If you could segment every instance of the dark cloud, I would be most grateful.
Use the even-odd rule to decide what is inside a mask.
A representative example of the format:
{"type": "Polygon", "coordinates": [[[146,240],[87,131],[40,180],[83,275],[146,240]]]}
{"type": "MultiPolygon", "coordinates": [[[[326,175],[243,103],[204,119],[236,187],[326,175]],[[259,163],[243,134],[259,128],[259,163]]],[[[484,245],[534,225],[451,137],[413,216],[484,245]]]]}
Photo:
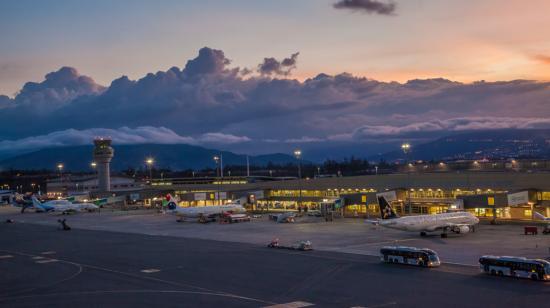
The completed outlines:
{"type": "Polygon", "coordinates": [[[434,120],[422,122],[416,122],[401,126],[395,125],[365,125],[358,128],[352,134],[353,139],[358,140],[369,139],[373,137],[383,137],[413,135],[424,135],[427,133],[438,132],[442,133],[449,132],[480,130],[511,129],[533,129],[550,128],[550,118],[494,117],[486,116],[484,117],[469,117],[455,118],[443,120],[434,120]]]}
{"type": "Polygon", "coordinates": [[[389,15],[393,15],[396,9],[396,5],[393,1],[388,2],[384,2],[373,0],[341,0],[333,4],[333,7],[337,9],[346,9],[372,14],[389,15]]]}
{"type": "Polygon", "coordinates": [[[277,75],[286,76],[290,75],[291,71],[296,68],[297,60],[299,53],[298,52],[291,55],[291,56],[280,61],[272,57],[268,58],[264,58],[264,61],[258,65],[258,72],[262,75],[277,75]]]}
{"type": "Polygon", "coordinates": [[[0,95],[0,110],[4,108],[14,107],[13,106],[13,100],[8,97],[9,96],[4,95],[0,95]]]}
{"type": "MultiPolygon", "coordinates": [[[[550,83],[522,80],[495,82],[460,83],[442,79],[417,79],[404,83],[378,81],[345,73],[335,75],[321,74],[303,81],[265,76],[243,75],[241,69],[229,67],[230,62],[220,50],[203,48],[195,59],[190,60],[183,69],[175,67],[147,75],[136,81],[123,76],[115,80],[106,88],[96,85],[89,77],[83,78],[70,68],[47,75],[45,82],[27,84],[15,100],[0,96],[1,139],[19,140],[32,136],[41,136],[71,128],[80,132],[98,128],[119,130],[120,127],[165,127],[179,136],[186,136],[201,144],[251,145],[258,140],[278,140],[285,145],[359,141],[369,139],[397,138],[416,132],[433,136],[451,131],[497,128],[528,128],[544,126],[550,118],[550,83]]],[[[277,62],[285,69],[296,65],[297,54],[277,62]]]]}
{"type": "Polygon", "coordinates": [[[76,98],[87,95],[97,95],[103,92],[105,88],[97,83],[91,78],[87,76],[80,75],[75,68],[67,67],[63,67],[57,71],[47,74],[44,81],[40,83],[32,82],[27,82],[15,98],[16,104],[25,105],[32,105],[32,108],[55,108],[76,98]]]}
{"type": "Polygon", "coordinates": [[[230,60],[226,59],[223,51],[205,47],[199,50],[199,56],[196,58],[188,61],[185,67],[184,72],[189,76],[194,76],[208,74],[218,74],[226,70],[226,66],[230,64],[230,60]]]}

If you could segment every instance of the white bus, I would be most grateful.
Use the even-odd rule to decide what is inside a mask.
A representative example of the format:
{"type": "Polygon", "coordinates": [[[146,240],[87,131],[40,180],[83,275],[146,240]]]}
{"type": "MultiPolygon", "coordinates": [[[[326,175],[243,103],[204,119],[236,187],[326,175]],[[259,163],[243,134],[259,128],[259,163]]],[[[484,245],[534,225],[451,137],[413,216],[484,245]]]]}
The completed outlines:
{"type": "Polygon", "coordinates": [[[523,278],[529,278],[533,280],[550,280],[550,262],[540,259],[529,259],[522,257],[498,256],[482,256],[479,260],[481,271],[488,274],[502,276],[509,276],[523,278]]]}
{"type": "Polygon", "coordinates": [[[424,248],[420,248],[401,246],[385,246],[380,249],[381,259],[382,262],[391,263],[397,263],[413,265],[427,267],[436,267],[440,265],[440,261],[438,256],[436,252],[430,249],[424,248]]]}

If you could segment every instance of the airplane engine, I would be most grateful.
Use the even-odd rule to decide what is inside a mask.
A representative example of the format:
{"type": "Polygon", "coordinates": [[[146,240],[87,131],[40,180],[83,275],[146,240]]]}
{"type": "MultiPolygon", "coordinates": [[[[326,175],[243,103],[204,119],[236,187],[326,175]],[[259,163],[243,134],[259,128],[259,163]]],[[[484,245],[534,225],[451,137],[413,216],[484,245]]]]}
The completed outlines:
{"type": "Polygon", "coordinates": [[[471,228],[468,226],[464,226],[466,225],[462,226],[456,227],[454,231],[457,233],[462,234],[467,233],[471,231],[471,228]]]}

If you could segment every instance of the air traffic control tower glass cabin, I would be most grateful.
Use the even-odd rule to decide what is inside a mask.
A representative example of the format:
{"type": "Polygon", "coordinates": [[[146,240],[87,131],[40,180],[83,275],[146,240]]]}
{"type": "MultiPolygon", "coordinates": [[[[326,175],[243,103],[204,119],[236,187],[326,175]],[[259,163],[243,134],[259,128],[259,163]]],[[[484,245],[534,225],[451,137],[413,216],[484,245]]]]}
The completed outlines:
{"type": "Polygon", "coordinates": [[[110,163],[114,155],[114,150],[111,146],[112,139],[106,138],[95,138],[94,143],[95,147],[93,153],[94,160],[97,164],[98,182],[98,191],[110,191],[110,163]]]}

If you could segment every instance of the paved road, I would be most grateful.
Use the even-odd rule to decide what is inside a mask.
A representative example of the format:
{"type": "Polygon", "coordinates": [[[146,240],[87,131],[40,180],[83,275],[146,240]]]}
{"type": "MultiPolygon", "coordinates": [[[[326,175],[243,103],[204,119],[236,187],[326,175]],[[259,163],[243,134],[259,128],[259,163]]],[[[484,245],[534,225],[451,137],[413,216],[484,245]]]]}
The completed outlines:
{"type": "Polygon", "coordinates": [[[438,269],[429,269],[381,264],[375,257],[331,252],[296,252],[270,249],[255,245],[173,237],[86,230],[59,231],[52,227],[20,223],[8,224],[1,222],[0,230],[0,307],[111,307],[220,307],[261,307],[292,303],[291,307],[391,307],[513,307],[545,307],[550,297],[550,284],[546,283],[478,275],[476,268],[451,265],[445,265],[438,269]]]}

